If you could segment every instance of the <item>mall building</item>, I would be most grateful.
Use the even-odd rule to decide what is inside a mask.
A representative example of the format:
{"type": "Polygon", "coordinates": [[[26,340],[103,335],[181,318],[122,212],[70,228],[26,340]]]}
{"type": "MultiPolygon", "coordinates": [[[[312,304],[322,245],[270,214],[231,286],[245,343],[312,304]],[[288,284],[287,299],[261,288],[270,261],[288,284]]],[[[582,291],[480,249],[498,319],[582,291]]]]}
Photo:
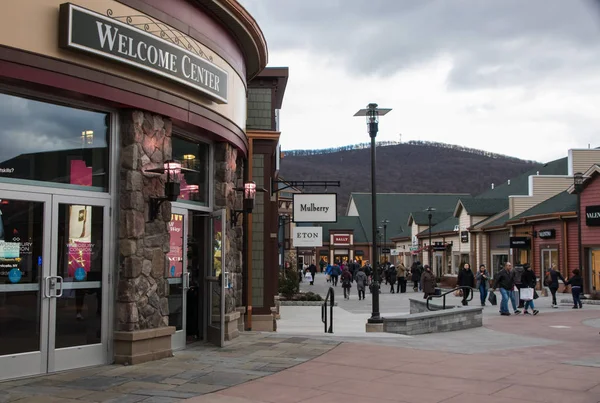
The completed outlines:
{"type": "Polygon", "coordinates": [[[252,17],[236,0],[82,0],[66,3],[56,0],[14,1],[0,13],[0,380],[115,362],[131,364],[168,357],[191,341],[204,340],[220,346],[252,326],[252,305],[257,316],[270,312],[276,273],[269,273],[269,262],[277,260],[277,239],[268,242],[277,231],[277,203],[268,186],[278,170],[278,114],[287,78],[287,69],[264,70],[267,63],[266,39],[252,17]]]}

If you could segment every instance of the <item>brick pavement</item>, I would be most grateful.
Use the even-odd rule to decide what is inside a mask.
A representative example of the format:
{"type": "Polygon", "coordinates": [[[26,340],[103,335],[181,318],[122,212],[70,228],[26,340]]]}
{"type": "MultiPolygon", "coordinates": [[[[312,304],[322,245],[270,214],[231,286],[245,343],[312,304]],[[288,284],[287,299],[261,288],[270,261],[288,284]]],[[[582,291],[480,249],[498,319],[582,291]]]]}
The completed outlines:
{"type": "MultiPolygon", "coordinates": [[[[439,341],[448,336],[454,340],[456,352],[432,350],[430,344],[425,351],[416,343],[407,348],[404,340],[388,341],[390,345],[382,345],[378,339],[372,345],[363,342],[345,343],[315,359],[270,376],[207,395],[190,399],[189,403],[354,403],[396,402],[417,403],[513,403],[517,402],[534,403],[600,403],[600,337],[598,329],[589,325],[597,323],[600,310],[559,311],[537,316],[494,317],[487,320],[483,335],[495,334],[496,346],[487,350],[478,347],[470,351],[473,330],[436,335],[439,341]],[[526,345],[515,341],[523,338],[536,339],[540,342],[526,345]],[[465,341],[461,347],[457,342],[462,335],[465,341]]],[[[424,336],[418,336],[411,340],[423,340],[424,336]]]]}

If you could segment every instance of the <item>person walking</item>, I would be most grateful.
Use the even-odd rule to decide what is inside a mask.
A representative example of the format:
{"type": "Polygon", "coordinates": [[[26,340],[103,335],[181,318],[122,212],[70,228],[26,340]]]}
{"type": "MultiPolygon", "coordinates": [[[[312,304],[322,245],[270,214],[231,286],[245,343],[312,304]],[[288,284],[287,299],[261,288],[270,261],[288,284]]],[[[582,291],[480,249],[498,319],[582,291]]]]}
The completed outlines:
{"type": "Polygon", "coordinates": [[[317,271],[317,268],[315,264],[311,263],[311,264],[308,268],[312,276],[312,280],[310,283],[310,285],[314,285],[314,283],[317,271]]]}
{"type": "Polygon", "coordinates": [[[480,266],[476,276],[477,283],[477,287],[480,293],[480,298],[481,306],[485,306],[487,304],[485,303],[489,287],[489,275],[484,264],[480,265],[480,266]]]}
{"type": "Polygon", "coordinates": [[[390,293],[395,293],[394,288],[397,278],[397,271],[394,265],[390,265],[387,271],[387,278],[388,276],[390,287],[391,285],[390,293]]]}
{"type": "Polygon", "coordinates": [[[339,278],[340,274],[341,276],[342,271],[339,265],[339,263],[340,262],[336,261],[332,268],[332,273],[331,277],[333,286],[337,286],[339,278]]]}
{"type": "MultiPolygon", "coordinates": [[[[521,276],[521,286],[520,290],[527,290],[531,289],[532,292],[530,294],[524,302],[524,314],[528,316],[529,312],[528,309],[531,308],[533,316],[538,315],[539,311],[535,309],[534,302],[535,290],[537,279],[535,273],[529,264],[524,265],[524,270],[521,276]]],[[[521,291],[519,291],[520,295],[521,298],[521,291]]]]}
{"type": "Polygon", "coordinates": [[[320,272],[323,273],[326,266],[326,263],[322,257],[319,262],[320,272]]]}
{"type": "Polygon", "coordinates": [[[583,288],[583,279],[580,274],[580,269],[573,269],[573,276],[566,283],[565,281],[565,286],[570,285],[571,287],[572,294],[574,305],[572,309],[582,309],[582,303],[580,298],[583,288]]]}
{"type": "Polygon", "coordinates": [[[556,263],[553,263],[550,270],[546,274],[545,282],[544,280],[545,285],[549,287],[552,297],[552,307],[556,309],[558,307],[556,299],[556,293],[559,287],[559,279],[564,283],[565,281],[563,277],[557,269],[556,263]]]}
{"type": "Polygon", "coordinates": [[[351,284],[353,280],[353,277],[348,267],[345,267],[342,272],[341,276],[341,280],[342,286],[344,293],[344,298],[349,300],[350,298],[351,284]]]}
{"type": "Polygon", "coordinates": [[[360,300],[364,300],[365,298],[365,291],[368,280],[367,276],[363,270],[360,266],[355,277],[359,299],[360,300]]]}
{"type": "Polygon", "coordinates": [[[457,279],[457,284],[461,287],[463,299],[461,300],[463,306],[468,306],[468,298],[472,290],[475,286],[475,278],[469,263],[465,263],[462,269],[459,271],[457,279]]]}
{"type": "Polygon", "coordinates": [[[405,293],[406,291],[406,283],[407,285],[406,276],[407,269],[406,267],[401,261],[398,265],[397,270],[397,287],[396,292],[399,293],[405,293]]]}
{"type": "Polygon", "coordinates": [[[435,275],[433,274],[429,265],[425,265],[424,270],[421,276],[420,282],[424,293],[424,299],[427,299],[431,295],[435,295],[435,288],[436,284],[435,279],[435,275]]]}
{"type": "Polygon", "coordinates": [[[422,274],[419,268],[419,262],[417,261],[416,263],[415,261],[411,267],[411,279],[413,282],[413,288],[414,292],[417,292],[420,288],[421,287],[420,283],[422,274]]]}
{"type": "Polygon", "coordinates": [[[524,301],[521,297],[520,293],[520,289],[523,287],[521,278],[523,273],[524,273],[526,264],[524,265],[516,265],[513,270],[514,274],[515,282],[515,286],[518,290],[519,294],[519,301],[518,308],[520,309],[524,307],[524,301]]]}
{"type": "Polygon", "coordinates": [[[509,298],[516,316],[522,312],[518,310],[513,290],[514,286],[514,274],[512,271],[512,265],[510,262],[506,262],[503,269],[498,272],[494,282],[493,291],[499,288],[501,295],[500,314],[503,316],[510,316],[508,305],[509,298]]]}

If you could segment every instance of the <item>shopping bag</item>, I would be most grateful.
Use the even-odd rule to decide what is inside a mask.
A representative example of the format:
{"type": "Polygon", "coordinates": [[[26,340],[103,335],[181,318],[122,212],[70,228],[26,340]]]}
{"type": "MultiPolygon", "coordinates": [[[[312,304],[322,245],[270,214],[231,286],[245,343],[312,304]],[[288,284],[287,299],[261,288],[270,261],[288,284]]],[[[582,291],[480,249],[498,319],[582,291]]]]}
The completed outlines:
{"type": "Polygon", "coordinates": [[[326,280],[329,281],[331,277],[328,273],[326,276],[326,280]]]}
{"type": "Polygon", "coordinates": [[[489,293],[488,300],[493,306],[497,305],[497,298],[494,292],[490,291],[489,293]]]}
{"type": "Polygon", "coordinates": [[[459,289],[454,292],[454,296],[458,297],[462,297],[463,295],[463,293],[462,289],[459,289]]]}
{"type": "Polygon", "coordinates": [[[522,288],[520,291],[520,299],[524,300],[525,301],[530,301],[534,299],[534,289],[532,288],[522,288]]]}
{"type": "Polygon", "coordinates": [[[310,272],[307,272],[305,276],[305,279],[310,282],[314,281],[313,280],[312,275],[310,272]]]}
{"type": "Polygon", "coordinates": [[[536,292],[534,288],[534,293],[533,298],[534,300],[539,298],[539,296],[537,292],[537,290],[536,292]]]}

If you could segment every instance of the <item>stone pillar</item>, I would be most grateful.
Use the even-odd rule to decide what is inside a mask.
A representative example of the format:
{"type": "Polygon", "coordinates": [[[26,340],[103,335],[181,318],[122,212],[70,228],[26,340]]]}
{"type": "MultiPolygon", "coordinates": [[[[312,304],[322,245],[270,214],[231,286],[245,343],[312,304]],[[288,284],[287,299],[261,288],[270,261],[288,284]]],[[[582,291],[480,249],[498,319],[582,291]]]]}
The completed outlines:
{"type": "MultiPolygon", "coordinates": [[[[230,219],[233,209],[242,209],[242,192],[235,192],[235,188],[242,185],[243,175],[242,176],[243,160],[237,156],[237,150],[227,143],[218,143],[215,147],[215,209],[227,209],[227,224],[224,230],[226,235],[226,242],[224,246],[225,254],[225,261],[223,267],[223,272],[228,272],[232,283],[232,288],[225,291],[225,307],[226,319],[231,318],[237,322],[239,318],[232,314],[242,305],[242,294],[243,290],[242,267],[243,233],[242,229],[243,221],[241,215],[237,227],[231,228],[230,219]]],[[[230,334],[230,338],[237,337],[237,334],[230,334]]],[[[226,324],[226,327],[234,327],[226,324]]]]}
{"type": "Polygon", "coordinates": [[[147,173],[146,170],[162,166],[164,161],[171,158],[171,121],[158,115],[125,109],[121,114],[120,206],[119,250],[120,264],[116,305],[115,362],[133,364],[171,356],[171,335],[176,329],[169,326],[169,316],[167,270],[168,263],[166,255],[169,250],[169,240],[168,223],[171,217],[171,204],[167,202],[162,203],[157,219],[149,221],[149,198],[164,196],[164,175],[147,173]]]}

